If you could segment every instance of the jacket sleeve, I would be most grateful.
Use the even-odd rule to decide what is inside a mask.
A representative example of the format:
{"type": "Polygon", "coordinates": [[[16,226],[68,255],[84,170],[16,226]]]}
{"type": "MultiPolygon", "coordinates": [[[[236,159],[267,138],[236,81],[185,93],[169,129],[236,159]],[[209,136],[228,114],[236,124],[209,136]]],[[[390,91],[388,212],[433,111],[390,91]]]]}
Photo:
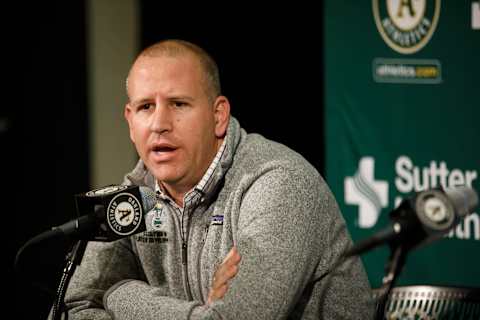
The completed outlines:
{"type": "Polygon", "coordinates": [[[117,319],[285,319],[290,316],[298,317],[305,316],[302,310],[309,310],[322,319],[370,319],[373,314],[368,281],[359,260],[351,260],[332,270],[335,263],[351,243],[342,217],[330,191],[319,175],[309,175],[303,172],[288,169],[276,168],[258,176],[243,180],[245,192],[236,205],[240,211],[238,221],[232,221],[234,240],[242,257],[238,273],[232,281],[225,297],[209,306],[204,306],[198,301],[185,301],[163,296],[143,281],[127,281],[110,291],[105,298],[105,308],[117,319]],[[312,301],[318,305],[311,306],[312,301]]]}
{"type": "Polygon", "coordinates": [[[73,275],[66,294],[65,301],[66,306],[69,311],[69,319],[113,319],[104,309],[103,302],[103,297],[106,291],[116,284],[125,279],[143,279],[143,274],[140,270],[129,239],[127,238],[111,242],[88,242],[83,259],[73,275]]]}

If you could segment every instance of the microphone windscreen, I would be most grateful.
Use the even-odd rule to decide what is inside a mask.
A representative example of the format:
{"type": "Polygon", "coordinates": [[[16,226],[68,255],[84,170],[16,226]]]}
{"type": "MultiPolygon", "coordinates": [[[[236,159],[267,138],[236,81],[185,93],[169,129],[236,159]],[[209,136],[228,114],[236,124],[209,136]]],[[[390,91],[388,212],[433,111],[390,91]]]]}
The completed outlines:
{"type": "Polygon", "coordinates": [[[448,188],[444,190],[449,199],[451,200],[457,216],[461,219],[474,211],[478,205],[479,200],[478,195],[474,189],[464,186],[460,186],[462,187],[448,188]]]}

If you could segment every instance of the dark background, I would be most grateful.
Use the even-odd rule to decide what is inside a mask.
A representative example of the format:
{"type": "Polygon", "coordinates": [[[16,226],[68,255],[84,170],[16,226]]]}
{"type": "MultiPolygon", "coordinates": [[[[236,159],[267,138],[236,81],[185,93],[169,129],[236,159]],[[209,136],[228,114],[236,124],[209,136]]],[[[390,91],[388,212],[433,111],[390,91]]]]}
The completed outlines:
{"type": "MultiPolygon", "coordinates": [[[[25,242],[40,233],[75,217],[74,194],[89,191],[89,127],[87,109],[87,59],[88,41],[86,33],[86,4],[82,1],[57,1],[36,3],[9,9],[8,19],[2,20],[2,32],[4,61],[3,74],[8,85],[4,86],[1,111],[1,138],[3,179],[2,196],[4,224],[4,240],[7,244],[8,283],[14,309],[11,313],[18,319],[46,319],[70,243],[56,240],[39,244],[23,252],[15,274],[13,268],[14,256],[25,242]]],[[[140,0],[141,48],[165,38],[179,38],[191,41],[205,48],[216,60],[220,68],[223,92],[230,99],[233,114],[248,132],[255,132],[288,145],[305,156],[323,175],[324,167],[323,87],[323,15],[321,6],[304,7],[288,5],[263,8],[252,6],[203,6],[195,8],[140,0]]]]}
{"type": "Polygon", "coordinates": [[[14,289],[5,292],[15,302],[6,305],[15,308],[9,312],[16,319],[45,319],[53,299],[52,294],[56,289],[69,243],[64,240],[50,240],[28,248],[22,255],[15,274],[13,268],[15,254],[26,241],[38,234],[75,217],[76,213],[73,195],[87,190],[89,186],[88,136],[86,73],[85,7],[82,1],[55,2],[25,2],[3,13],[8,19],[3,21],[2,32],[9,39],[3,43],[3,53],[7,55],[3,68],[7,70],[7,85],[3,92],[2,118],[8,127],[1,133],[2,159],[2,169],[5,174],[2,195],[2,203],[7,204],[7,211],[3,212],[5,233],[9,251],[6,262],[9,270],[8,282],[14,289]],[[14,220],[14,225],[5,223],[14,220]]]}

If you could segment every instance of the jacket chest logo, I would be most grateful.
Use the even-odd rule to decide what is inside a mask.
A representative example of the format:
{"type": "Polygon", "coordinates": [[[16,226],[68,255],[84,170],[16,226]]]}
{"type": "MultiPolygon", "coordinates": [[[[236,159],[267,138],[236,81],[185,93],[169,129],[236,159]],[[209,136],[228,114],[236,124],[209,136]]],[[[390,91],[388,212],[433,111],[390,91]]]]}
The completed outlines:
{"type": "Polygon", "coordinates": [[[211,225],[223,225],[224,215],[213,215],[211,218],[211,225]]]}

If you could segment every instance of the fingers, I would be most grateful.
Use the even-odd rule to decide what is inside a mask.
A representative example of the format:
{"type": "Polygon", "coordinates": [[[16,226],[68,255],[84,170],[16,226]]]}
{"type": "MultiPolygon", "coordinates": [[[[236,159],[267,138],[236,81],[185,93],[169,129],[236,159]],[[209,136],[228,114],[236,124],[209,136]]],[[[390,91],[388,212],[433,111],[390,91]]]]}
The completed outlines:
{"type": "Polygon", "coordinates": [[[236,247],[232,247],[232,248],[224,259],[222,263],[222,264],[226,264],[230,265],[237,264],[239,263],[241,258],[236,247]]]}
{"type": "Polygon", "coordinates": [[[217,269],[214,274],[211,288],[209,294],[208,300],[208,304],[210,304],[216,300],[223,298],[226,293],[228,289],[228,281],[234,278],[237,273],[238,273],[239,267],[238,265],[241,259],[241,257],[235,246],[229,252],[217,269]]]}
{"type": "Polygon", "coordinates": [[[226,285],[228,280],[232,278],[237,274],[238,270],[238,263],[240,262],[241,258],[235,246],[229,252],[215,272],[212,285],[212,288],[217,289],[224,285],[226,285]]]}
{"type": "Polygon", "coordinates": [[[212,288],[209,293],[207,304],[211,304],[215,301],[221,299],[226,293],[228,289],[228,285],[224,285],[219,288],[215,289],[212,288]]]}
{"type": "Polygon", "coordinates": [[[235,265],[222,264],[217,270],[214,275],[212,286],[213,289],[217,289],[221,287],[222,286],[227,285],[227,282],[235,276],[238,272],[238,267],[239,266],[235,265]]]}
{"type": "Polygon", "coordinates": [[[241,259],[241,257],[236,248],[237,247],[233,247],[229,252],[215,273],[214,277],[220,277],[219,280],[223,280],[225,281],[227,280],[232,277],[237,273],[238,269],[238,265],[241,259]],[[223,278],[226,278],[227,276],[226,280],[223,278]]]}

